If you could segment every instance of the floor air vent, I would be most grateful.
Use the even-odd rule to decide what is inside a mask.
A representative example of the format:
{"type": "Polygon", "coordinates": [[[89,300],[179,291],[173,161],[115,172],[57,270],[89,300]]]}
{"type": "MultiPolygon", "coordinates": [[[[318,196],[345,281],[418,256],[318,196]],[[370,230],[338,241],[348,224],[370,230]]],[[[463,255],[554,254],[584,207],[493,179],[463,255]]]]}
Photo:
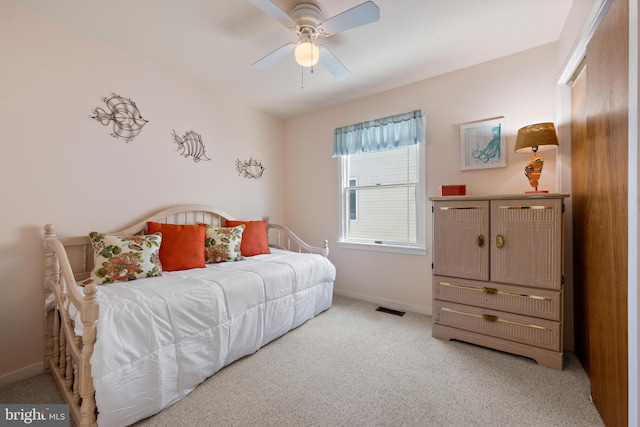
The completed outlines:
{"type": "Polygon", "coordinates": [[[383,307],[380,307],[376,308],[376,312],[377,311],[398,316],[402,316],[406,313],[405,312],[391,309],[383,307]]]}

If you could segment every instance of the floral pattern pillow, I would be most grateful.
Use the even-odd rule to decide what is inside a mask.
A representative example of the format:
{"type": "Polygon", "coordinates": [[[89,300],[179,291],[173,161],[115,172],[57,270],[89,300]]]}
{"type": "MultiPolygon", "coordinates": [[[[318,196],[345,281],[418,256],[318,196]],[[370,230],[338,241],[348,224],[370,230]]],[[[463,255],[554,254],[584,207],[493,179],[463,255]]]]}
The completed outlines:
{"type": "Polygon", "coordinates": [[[234,227],[215,227],[208,224],[206,228],[205,245],[205,263],[217,263],[229,261],[238,261],[244,259],[240,252],[240,247],[242,239],[242,235],[245,228],[245,224],[234,227]]]}
{"type": "Polygon", "coordinates": [[[94,267],[89,278],[81,284],[85,285],[93,283],[98,284],[108,284],[118,281],[125,282],[140,278],[162,276],[162,269],[159,254],[162,238],[161,232],[148,235],[120,236],[109,235],[97,232],[90,232],[89,237],[94,249],[94,267]]]}

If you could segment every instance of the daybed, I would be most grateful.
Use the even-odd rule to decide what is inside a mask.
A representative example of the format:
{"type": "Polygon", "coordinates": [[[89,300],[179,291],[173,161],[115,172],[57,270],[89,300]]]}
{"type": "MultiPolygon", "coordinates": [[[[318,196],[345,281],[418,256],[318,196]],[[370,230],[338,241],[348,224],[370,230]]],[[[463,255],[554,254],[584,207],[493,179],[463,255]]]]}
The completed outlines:
{"type": "MultiPolygon", "coordinates": [[[[51,372],[70,407],[71,414],[78,426],[125,426],[154,414],[181,399],[207,378],[225,366],[249,354],[330,307],[336,268],[328,261],[328,245],[314,247],[305,243],[283,226],[266,223],[268,249],[243,257],[249,241],[248,231],[251,223],[231,222],[234,218],[219,210],[204,205],[185,205],[163,210],[126,229],[107,234],[93,233],[89,236],[57,238],[53,224],[45,225],[44,248],[44,284],[46,301],[45,348],[45,368],[51,372]],[[224,258],[216,251],[203,267],[164,271],[170,236],[185,227],[199,230],[206,226],[206,239],[210,239],[210,231],[214,230],[228,248],[233,257],[224,258]],[[128,251],[132,254],[143,253],[150,254],[145,260],[153,266],[145,272],[113,269],[117,278],[100,268],[128,251]],[[126,247],[120,247],[108,239],[121,239],[117,236],[130,236],[126,247]],[[152,226],[161,229],[159,234],[150,234],[152,226]]],[[[181,247],[174,253],[177,259],[189,251],[181,247]]]]}

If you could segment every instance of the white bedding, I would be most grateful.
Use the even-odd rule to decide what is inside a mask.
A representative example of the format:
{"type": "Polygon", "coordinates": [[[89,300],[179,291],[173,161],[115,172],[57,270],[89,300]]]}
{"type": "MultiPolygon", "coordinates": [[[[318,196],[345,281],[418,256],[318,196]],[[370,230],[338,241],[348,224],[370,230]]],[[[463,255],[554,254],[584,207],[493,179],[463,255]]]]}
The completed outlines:
{"type": "Polygon", "coordinates": [[[99,286],[98,296],[100,311],[97,327],[97,339],[91,360],[98,411],[98,424],[103,427],[128,425],[157,412],[181,399],[201,382],[229,363],[256,351],[262,346],[330,307],[336,268],[321,255],[302,254],[272,249],[272,254],[255,256],[242,261],[209,265],[205,268],[168,273],[160,277],[99,286]]]}

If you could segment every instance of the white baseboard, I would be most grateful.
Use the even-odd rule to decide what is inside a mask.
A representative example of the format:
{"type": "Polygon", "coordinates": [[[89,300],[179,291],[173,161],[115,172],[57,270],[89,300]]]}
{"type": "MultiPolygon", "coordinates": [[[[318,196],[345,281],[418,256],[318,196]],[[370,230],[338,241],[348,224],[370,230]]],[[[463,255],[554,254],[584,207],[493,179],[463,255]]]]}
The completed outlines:
{"type": "Polygon", "coordinates": [[[44,372],[44,362],[40,362],[6,374],[0,375],[0,388],[19,382],[40,374],[44,372]]]}
{"type": "Polygon", "coordinates": [[[334,294],[346,297],[365,301],[376,304],[383,307],[401,311],[417,313],[432,316],[432,310],[428,308],[407,304],[396,301],[372,297],[351,292],[337,289],[334,288],[334,294]]]}

